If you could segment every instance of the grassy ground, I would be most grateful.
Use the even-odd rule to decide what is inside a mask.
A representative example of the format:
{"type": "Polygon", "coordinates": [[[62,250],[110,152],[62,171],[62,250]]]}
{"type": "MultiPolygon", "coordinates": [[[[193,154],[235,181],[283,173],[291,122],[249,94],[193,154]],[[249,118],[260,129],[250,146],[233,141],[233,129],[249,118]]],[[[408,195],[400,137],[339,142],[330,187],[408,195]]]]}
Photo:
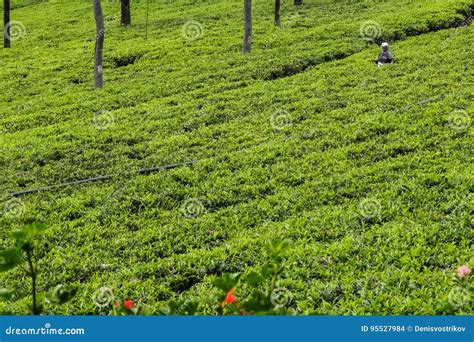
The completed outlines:
{"type": "MultiPolygon", "coordinates": [[[[106,1],[105,89],[92,91],[93,15],[89,3],[56,1],[19,7],[12,11],[12,20],[20,20],[26,29],[25,37],[12,43],[12,50],[0,50],[1,68],[0,164],[4,173],[0,185],[2,210],[0,237],[6,245],[8,233],[23,223],[44,217],[51,227],[38,257],[44,269],[40,283],[45,289],[59,283],[80,283],[80,291],[74,302],[52,311],[67,314],[101,314],[91,299],[100,287],[110,287],[118,298],[132,298],[153,314],[165,300],[175,297],[199,299],[202,313],[212,313],[209,293],[212,279],[224,272],[246,271],[266,260],[261,248],[268,239],[282,238],[292,243],[281,287],[292,294],[289,305],[302,314],[473,314],[472,296],[462,307],[448,309],[445,305],[453,288],[452,271],[462,263],[474,264],[472,127],[473,97],[472,26],[463,26],[467,12],[472,14],[473,0],[308,2],[299,9],[286,0],[282,9],[282,28],[272,27],[272,2],[255,1],[254,8],[254,34],[252,55],[241,55],[242,3],[216,0],[150,4],[148,36],[145,40],[145,2],[134,5],[132,28],[119,27],[119,5],[106,1]],[[11,199],[10,192],[117,172],[122,174],[113,180],[58,189],[11,199]],[[398,63],[378,69],[373,62],[381,40],[389,39],[398,63]],[[137,177],[132,171],[144,167],[196,160],[196,165],[137,177]],[[202,34],[197,40],[186,40],[181,28],[191,19],[202,24],[202,34]]],[[[2,282],[19,288],[14,305],[0,303],[3,313],[26,313],[29,300],[20,271],[1,275],[2,282]]]]}

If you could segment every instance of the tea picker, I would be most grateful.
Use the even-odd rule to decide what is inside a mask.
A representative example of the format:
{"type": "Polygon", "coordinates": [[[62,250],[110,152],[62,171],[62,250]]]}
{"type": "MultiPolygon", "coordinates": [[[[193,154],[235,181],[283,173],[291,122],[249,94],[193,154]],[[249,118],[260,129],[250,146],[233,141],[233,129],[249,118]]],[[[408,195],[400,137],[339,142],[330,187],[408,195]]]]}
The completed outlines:
{"type": "Polygon", "coordinates": [[[381,51],[379,55],[377,60],[374,62],[376,63],[378,67],[380,67],[384,64],[392,64],[394,63],[394,59],[393,55],[390,50],[387,42],[383,42],[381,45],[381,51]]]}

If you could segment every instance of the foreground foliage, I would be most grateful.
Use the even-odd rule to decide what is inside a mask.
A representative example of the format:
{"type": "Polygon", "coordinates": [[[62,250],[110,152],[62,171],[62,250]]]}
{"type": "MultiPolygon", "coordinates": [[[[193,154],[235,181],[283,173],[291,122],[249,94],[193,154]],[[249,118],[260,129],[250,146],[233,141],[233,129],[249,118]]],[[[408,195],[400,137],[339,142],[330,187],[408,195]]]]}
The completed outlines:
{"type": "MultiPolygon", "coordinates": [[[[27,276],[31,278],[31,293],[32,303],[30,307],[31,312],[35,315],[43,313],[44,304],[59,305],[66,303],[72,299],[77,291],[77,287],[64,285],[60,284],[43,293],[38,292],[37,288],[37,284],[40,273],[35,262],[35,243],[41,233],[45,230],[47,226],[41,223],[32,223],[23,227],[19,230],[12,232],[11,237],[14,242],[12,246],[0,249],[0,272],[5,272],[26,263],[23,268],[27,276]]],[[[9,300],[14,299],[18,289],[12,289],[2,288],[0,291],[0,298],[9,300]]],[[[25,280],[19,285],[26,286],[25,280]]]]}

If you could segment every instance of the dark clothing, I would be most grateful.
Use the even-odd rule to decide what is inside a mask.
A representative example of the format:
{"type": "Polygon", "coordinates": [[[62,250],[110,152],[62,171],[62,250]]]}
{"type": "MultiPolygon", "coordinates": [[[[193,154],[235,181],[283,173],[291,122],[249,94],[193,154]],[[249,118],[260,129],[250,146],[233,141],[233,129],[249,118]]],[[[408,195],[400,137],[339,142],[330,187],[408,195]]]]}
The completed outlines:
{"type": "Polygon", "coordinates": [[[382,63],[385,64],[390,63],[394,63],[394,58],[390,51],[388,50],[386,51],[382,51],[379,55],[378,59],[374,62],[378,63],[382,63]]]}

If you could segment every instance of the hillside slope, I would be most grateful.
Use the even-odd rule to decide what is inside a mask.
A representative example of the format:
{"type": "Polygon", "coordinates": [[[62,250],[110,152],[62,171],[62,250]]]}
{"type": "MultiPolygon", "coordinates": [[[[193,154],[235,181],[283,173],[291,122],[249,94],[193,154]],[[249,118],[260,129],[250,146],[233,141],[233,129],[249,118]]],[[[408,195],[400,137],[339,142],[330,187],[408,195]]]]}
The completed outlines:
{"type": "MultiPolygon", "coordinates": [[[[40,283],[45,289],[59,283],[78,283],[82,287],[75,301],[53,312],[68,314],[101,314],[90,298],[103,285],[114,289],[116,296],[136,299],[150,313],[155,313],[162,301],[179,296],[200,300],[202,313],[213,313],[209,301],[212,279],[224,272],[242,272],[266,260],[261,248],[268,239],[281,238],[292,243],[281,287],[291,292],[291,306],[302,314],[473,314],[472,300],[461,308],[446,308],[446,301],[453,288],[451,277],[456,265],[474,262],[472,134],[473,93],[472,26],[468,25],[474,2],[462,0],[408,1],[307,2],[300,10],[287,2],[282,9],[282,28],[272,27],[272,3],[256,2],[254,9],[254,47],[251,55],[241,56],[241,3],[215,0],[151,5],[149,35],[145,41],[145,6],[141,2],[133,9],[134,25],[129,29],[118,27],[118,5],[105,2],[107,18],[105,89],[93,92],[91,71],[94,31],[90,6],[81,1],[40,3],[15,9],[11,15],[24,24],[27,34],[8,51],[1,50],[0,122],[4,128],[0,140],[2,215],[0,235],[6,244],[8,233],[23,223],[43,218],[52,226],[43,243],[47,252],[38,256],[46,269],[40,283]],[[120,176],[107,181],[83,184],[12,198],[11,192],[119,172],[120,176]],[[398,63],[378,69],[373,62],[381,40],[389,39],[398,63]],[[197,160],[196,165],[137,176],[135,169],[197,160]],[[181,31],[188,19],[202,24],[202,37],[189,41],[181,31]],[[361,37],[361,28],[375,24],[375,42],[361,37]]],[[[20,288],[15,305],[0,303],[0,312],[25,313],[29,299],[19,270],[0,275],[3,283],[20,288]]]]}

